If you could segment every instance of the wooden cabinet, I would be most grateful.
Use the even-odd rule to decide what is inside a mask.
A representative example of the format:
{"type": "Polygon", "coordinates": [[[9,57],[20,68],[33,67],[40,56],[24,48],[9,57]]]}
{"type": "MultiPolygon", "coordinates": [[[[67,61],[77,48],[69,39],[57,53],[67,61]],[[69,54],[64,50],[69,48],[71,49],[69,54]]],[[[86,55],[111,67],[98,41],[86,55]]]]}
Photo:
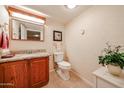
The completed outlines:
{"type": "Polygon", "coordinates": [[[0,88],[3,88],[3,68],[0,64],[0,88]]]}
{"type": "Polygon", "coordinates": [[[44,58],[40,59],[41,58],[35,58],[37,59],[32,59],[30,63],[30,69],[31,73],[30,71],[31,80],[30,78],[31,83],[30,81],[31,85],[30,83],[31,87],[41,87],[39,86],[44,85],[44,82],[48,82],[48,78],[49,80],[48,75],[49,75],[48,72],[49,74],[48,67],[49,67],[48,62],[48,58],[44,58]]]}
{"type": "Polygon", "coordinates": [[[16,88],[20,87],[18,88],[28,87],[28,80],[27,82],[28,75],[27,69],[28,65],[27,67],[27,61],[23,60],[25,61],[21,61],[9,63],[4,64],[4,80],[5,86],[4,84],[5,89],[7,87],[18,87],[16,88]]]}
{"type": "Polygon", "coordinates": [[[49,58],[47,57],[43,57],[45,58],[38,58],[25,60],[12,62],[2,63],[0,65],[0,87],[9,88],[7,87],[12,88],[10,87],[18,88],[22,88],[37,87],[41,87],[46,84],[48,83],[49,77],[49,58]]]}

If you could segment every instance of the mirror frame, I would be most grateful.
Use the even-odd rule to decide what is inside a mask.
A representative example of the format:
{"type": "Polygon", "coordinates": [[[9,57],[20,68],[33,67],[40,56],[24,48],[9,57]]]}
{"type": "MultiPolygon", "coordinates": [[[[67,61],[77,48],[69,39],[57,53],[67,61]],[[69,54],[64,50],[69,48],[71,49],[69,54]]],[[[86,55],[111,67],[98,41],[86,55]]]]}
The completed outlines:
{"type": "Polygon", "coordinates": [[[10,35],[11,40],[24,41],[35,41],[40,42],[38,41],[43,42],[45,41],[45,26],[43,25],[35,24],[34,25],[44,26],[43,27],[43,40],[38,40],[40,41],[36,40],[32,40],[20,39],[14,39],[12,35],[13,31],[12,27],[13,25],[12,20],[22,21],[21,20],[23,21],[24,20],[24,22],[26,22],[32,24],[34,23],[29,22],[29,21],[19,18],[17,18],[10,16],[9,21],[9,28],[10,32],[9,37],[10,35]]]}

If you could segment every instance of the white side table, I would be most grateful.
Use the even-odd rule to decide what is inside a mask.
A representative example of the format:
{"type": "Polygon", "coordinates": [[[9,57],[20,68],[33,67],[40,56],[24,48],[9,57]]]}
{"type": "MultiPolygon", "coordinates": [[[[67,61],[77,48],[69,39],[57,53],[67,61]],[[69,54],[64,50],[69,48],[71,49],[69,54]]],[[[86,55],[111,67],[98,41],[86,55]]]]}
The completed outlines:
{"type": "Polygon", "coordinates": [[[98,88],[124,88],[124,70],[120,76],[115,76],[109,73],[107,69],[108,68],[102,67],[97,70],[93,72],[93,73],[95,77],[95,87],[98,88]]]}

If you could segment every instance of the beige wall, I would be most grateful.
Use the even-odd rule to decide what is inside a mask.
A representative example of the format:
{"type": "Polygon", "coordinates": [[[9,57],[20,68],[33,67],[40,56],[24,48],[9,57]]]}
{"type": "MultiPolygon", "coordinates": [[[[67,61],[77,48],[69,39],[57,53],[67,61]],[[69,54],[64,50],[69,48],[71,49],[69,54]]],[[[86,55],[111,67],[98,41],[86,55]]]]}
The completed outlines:
{"type": "Polygon", "coordinates": [[[124,45],[124,6],[93,6],[84,12],[79,16],[73,20],[67,25],[66,24],[65,33],[65,42],[68,58],[72,65],[74,70],[75,70],[82,75],[81,76],[88,80],[93,84],[93,77],[92,72],[98,68],[99,67],[98,62],[98,57],[101,53],[101,49],[102,51],[105,46],[105,44],[108,40],[111,44],[117,45],[119,44],[124,45]],[[83,30],[85,30],[85,34],[83,35],[81,34],[83,30]]]}
{"type": "MultiPolygon", "coordinates": [[[[4,23],[5,23],[9,24],[9,20],[8,11],[7,13],[6,8],[0,5],[0,25],[4,25],[4,23]]],[[[0,34],[2,32],[0,28],[0,34]]],[[[8,34],[8,29],[7,32],[8,34]]]]}
{"type": "Polygon", "coordinates": [[[0,5],[0,24],[9,23],[9,18],[8,13],[5,8],[6,7],[4,7],[0,5]]]}
{"type": "MultiPolygon", "coordinates": [[[[59,45],[60,43],[62,49],[63,47],[64,41],[64,40],[63,41],[63,42],[53,42],[53,30],[55,30],[62,31],[63,33],[63,39],[64,39],[64,30],[64,26],[61,26],[63,25],[56,22],[52,21],[54,20],[47,19],[45,29],[45,38],[44,42],[34,41],[24,41],[10,40],[10,47],[9,45],[10,50],[19,50],[34,49],[45,49],[51,54],[50,59],[50,70],[53,69],[53,63],[52,65],[53,61],[53,57],[52,55],[54,51],[52,50],[55,50],[54,45],[57,43],[59,45]]],[[[8,13],[5,8],[4,6],[0,6],[0,24],[3,24],[5,22],[9,23],[9,17],[8,13]]]]}

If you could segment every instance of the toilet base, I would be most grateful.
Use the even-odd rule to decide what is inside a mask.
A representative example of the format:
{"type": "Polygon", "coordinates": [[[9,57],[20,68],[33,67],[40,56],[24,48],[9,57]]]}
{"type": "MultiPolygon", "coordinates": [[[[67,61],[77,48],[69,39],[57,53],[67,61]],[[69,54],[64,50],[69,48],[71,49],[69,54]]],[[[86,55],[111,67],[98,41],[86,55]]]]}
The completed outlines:
{"type": "Polygon", "coordinates": [[[70,75],[69,70],[63,69],[58,68],[56,71],[60,78],[64,80],[69,80],[70,79],[70,75]]]}

